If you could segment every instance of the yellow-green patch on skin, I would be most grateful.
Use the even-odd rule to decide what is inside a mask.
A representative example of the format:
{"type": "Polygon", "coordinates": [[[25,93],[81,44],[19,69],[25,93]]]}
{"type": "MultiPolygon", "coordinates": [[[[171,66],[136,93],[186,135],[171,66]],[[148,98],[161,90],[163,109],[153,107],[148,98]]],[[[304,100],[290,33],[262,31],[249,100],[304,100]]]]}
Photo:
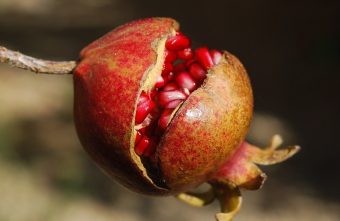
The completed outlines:
{"type": "Polygon", "coordinates": [[[161,141],[157,151],[159,158],[159,164],[163,173],[165,181],[170,188],[179,191],[185,191],[196,186],[209,179],[232,154],[244,138],[248,129],[252,113],[253,104],[251,86],[246,73],[239,61],[232,55],[225,53],[221,62],[209,70],[208,76],[203,85],[192,93],[179,109],[170,123],[164,136],[161,141]]]}

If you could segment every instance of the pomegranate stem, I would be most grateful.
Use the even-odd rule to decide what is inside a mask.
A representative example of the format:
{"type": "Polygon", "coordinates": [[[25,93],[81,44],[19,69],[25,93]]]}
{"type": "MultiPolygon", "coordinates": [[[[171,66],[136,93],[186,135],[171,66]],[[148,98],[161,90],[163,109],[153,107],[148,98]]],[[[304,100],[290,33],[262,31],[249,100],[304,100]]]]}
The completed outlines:
{"type": "Polygon", "coordinates": [[[43,74],[72,74],[73,69],[76,67],[76,61],[52,61],[39,59],[25,55],[19,52],[13,51],[1,46],[0,47],[0,63],[6,63],[11,65],[15,67],[31,71],[36,73],[43,74]]]}

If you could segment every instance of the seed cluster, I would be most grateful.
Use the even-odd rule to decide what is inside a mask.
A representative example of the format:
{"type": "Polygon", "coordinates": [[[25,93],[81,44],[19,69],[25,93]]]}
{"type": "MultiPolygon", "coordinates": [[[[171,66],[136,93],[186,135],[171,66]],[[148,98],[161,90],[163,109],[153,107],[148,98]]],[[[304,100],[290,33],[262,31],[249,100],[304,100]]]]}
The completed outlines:
{"type": "Polygon", "coordinates": [[[165,45],[165,61],[163,65],[162,73],[158,77],[154,87],[150,92],[143,91],[140,96],[138,101],[135,120],[136,127],[135,151],[139,156],[148,157],[152,157],[161,136],[167,127],[171,119],[174,110],[182,103],[186,100],[189,95],[201,85],[206,77],[208,69],[217,64],[221,60],[222,54],[216,50],[210,50],[206,47],[200,47],[193,51],[191,47],[191,42],[189,38],[178,31],[175,36],[168,38],[165,45]]]}

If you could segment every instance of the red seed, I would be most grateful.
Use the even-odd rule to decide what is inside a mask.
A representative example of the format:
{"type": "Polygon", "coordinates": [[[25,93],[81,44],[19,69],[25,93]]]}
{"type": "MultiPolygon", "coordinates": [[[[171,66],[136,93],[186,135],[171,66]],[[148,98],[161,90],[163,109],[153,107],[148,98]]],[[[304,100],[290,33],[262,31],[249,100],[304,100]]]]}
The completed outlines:
{"type": "Polygon", "coordinates": [[[171,81],[174,77],[174,73],[173,72],[169,72],[167,73],[162,73],[162,76],[165,82],[166,85],[167,83],[167,82],[171,81]]]}
{"type": "Polygon", "coordinates": [[[145,102],[149,100],[150,100],[150,99],[146,92],[143,91],[140,96],[138,102],[137,106],[138,105],[140,105],[140,104],[145,102]]]}
{"type": "Polygon", "coordinates": [[[149,127],[149,126],[145,127],[144,127],[138,130],[142,135],[146,133],[146,132],[149,127]]]}
{"type": "Polygon", "coordinates": [[[213,61],[210,55],[208,48],[204,47],[200,47],[202,48],[197,48],[195,52],[196,58],[198,62],[202,65],[205,70],[207,70],[214,65],[213,61]]]}
{"type": "Polygon", "coordinates": [[[190,59],[186,61],[185,64],[186,68],[189,68],[192,63],[196,62],[196,60],[194,59],[190,59]]]}
{"type": "Polygon", "coordinates": [[[177,55],[176,52],[172,51],[168,51],[165,53],[167,53],[166,55],[165,62],[171,63],[177,59],[177,55]]]}
{"type": "Polygon", "coordinates": [[[166,74],[172,71],[173,69],[173,65],[171,63],[167,62],[166,61],[163,65],[163,68],[162,73],[166,74]]]}
{"type": "Polygon", "coordinates": [[[177,36],[173,36],[167,39],[166,43],[166,47],[168,50],[172,50],[176,51],[184,49],[189,47],[190,45],[190,39],[187,37],[183,35],[175,35],[177,36]]]}
{"type": "Polygon", "coordinates": [[[173,109],[165,109],[161,115],[158,122],[159,127],[164,130],[168,125],[169,124],[171,115],[173,111],[173,109]]]}
{"type": "Polygon", "coordinates": [[[156,89],[155,88],[149,92],[149,95],[151,99],[154,99],[156,97],[157,93],[158,93],[156,89]]]}
{"type": "Polygon", "coordinates": [[[135,119],[135,123],[138,124],[142,123],[150,112],[154,108],[155,104],[153,101],[149,100],[145,101],[145,102],[138,105],[137,104],[137,109],[135,119]]]}
{"type": "Polygon", "coordinates": [[[150,141],[149,136],[148,138],[145,134],[141,139],[139,143],[135,146],[135,151],[139,156],[143,155],[143,154],[146,150],[150,144],[150,141]]]}
{"type": "Polygon", "coordinates": [[[173,69],[174,72],[177,73],[183,71],[185,71],[186,67],[184,62],[182,62],[177,64],[176,64],[173,69]]]}
{"type": "Polygon", "coordinates": [[[172,82],[171,82],[167,84],[166,84],[164,88],[163,87],[163,91],[169,91],[178,90],[179,89],[178,85],[172,82]]]}
{"type": "Polygon", "coordinates": [[[157,143],[156,144],[155,139],[151,138],[150,137],[150,142],[148,146],[144,152],[143,155],[145,157],[149,157],[149,158],[151,161],[153,156],[154,158],[155,149],[156,151],[157,143]]]}
{"type": "Polygon", "coordinates": [[[145,135],[149,137],[153,132],[153,128],[152,125],[148,125],[148,126],[142,128],[137,131],[140,131],[143,136],[145,135]]]}
{"type": "Polygon", "coordinates": [[[219,63],[222,57],[222,53],[220,51],[216,50],[210,50],[210,54],[214,64],[215,64],[215,65],[219,63]]]}
{"type": "Polygon", "coordinates": [[[187,60],[192,58],[193,57],[193,53],[191,48],[186,48],[177,52],[177,55],[179,59],[187,60]]]}
{"type": "Polygon", "coordinates": [[[142,134],[141,130],[140,130],[136,131],[135,145],[137,145],[141,139],[143,135],[142,134]]]}
{"type": "Polygon", "coordinates": [[[190,75],[196,80],[200,82],[201,81],[203,81],[206,77],[207,72],[206,74],[206,72],[201,65],[197,63],[194,63],[190,66],[189,71],[190,75]]]}
{"type": "Polygon", "coordinates": [[[167,108],[172,108],[170,109],[176,108],[179,104],[183,102],[183,100],[174,100],[170,102],[164,107],[167,108]]]}
{"type": "Polygon", "coordinates": [[[159,105],[163,107],[167,105],[166,104],[174,100],[182,99],[182,100],[187,98],[185,97],[187,97],[185,93],[179,90],[175,90],[171,91],[163,91],[159,92],[158,99],[159,105]]]}
{"type": "Polygon", "coordinates": [[[168,73],[168,77],[167,75],[168,79],[167,77],[167,82],[173,80],[174,78],[174,74],[175,73],[172,72],[168,73]]]}
{"type": "Polygon", "coordinates": [[[162,76],[158,76],[155,84],[155,88],[160,88],[164,86],[165,85],[165,81],[163,77],[162,76]]]}
{"type": "Polygon", "coordinates": [[[190,74],[186,72],[182,72],[178,74],[175,79],[177,84],[181,87],[183,88],[187,88],[190,92],[194,90],[196,87],[196,83],[193,78],[189,75],[190,74]]]}

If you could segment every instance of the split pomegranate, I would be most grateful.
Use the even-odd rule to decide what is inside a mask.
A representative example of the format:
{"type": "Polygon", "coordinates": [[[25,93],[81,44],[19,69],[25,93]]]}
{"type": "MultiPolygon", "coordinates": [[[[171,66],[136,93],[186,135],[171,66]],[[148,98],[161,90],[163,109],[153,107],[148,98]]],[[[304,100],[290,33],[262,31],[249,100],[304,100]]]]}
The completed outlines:
{"type": "Polygon", "coordinates": [[[74,72],[75,98],[75,119],[77,131],[84,148],[99,166],[108,174],[130,189],[144,194],[161,195],[178,194],[179,199],[195,205],[205,205],[215,197],[222,201],[224,214],[217,215],[219,220],[228,220],[238,209],[240,204],[238,188],[257,189],[262,185],[266,175],[254,164],[272,164],[286,159],[297,151],[297,147],[280,150],[275,149],[279,144],[277,136],[269,149],[261,150],[244,141],[253,114],[253,100],[251,86],[245,69],[236,57],[227,52],[205,47],[192,48],[190,38],[180,32],[178,23],[171,18],[150,18],[129,23],[119,27],[92,43],[82,50],[80,60],[74,72]],[[211,198],[184,193],[205,182],[210,183],[213,189],[211,198]]]}
{"type": "Polygon", "coordinates": [[[175,114],[175,110],[187,99],[194,90],[201,86],[206,77],[208,71],[213,65],[217,65],[220,61],[222,57],[222,53],[216,50],[209,50],[205,47],[197,48],[195,51],[191,48],[190,39],[186,36],[179,32],[176,32],[175,36],[170,37],[166,40],[165,47],[165,59],[161,75],[158,76],[153,90],[154,93],[151,98],[150,93],[143,91],[139,97],[135,118],[136,128],[138,128],[135,144],[135,150],[138,155],[150,157],[150,152],[153,156],[155,152],[154,144],[159,142],[163,134],[172,118],[172,114],[175,114]]]}

